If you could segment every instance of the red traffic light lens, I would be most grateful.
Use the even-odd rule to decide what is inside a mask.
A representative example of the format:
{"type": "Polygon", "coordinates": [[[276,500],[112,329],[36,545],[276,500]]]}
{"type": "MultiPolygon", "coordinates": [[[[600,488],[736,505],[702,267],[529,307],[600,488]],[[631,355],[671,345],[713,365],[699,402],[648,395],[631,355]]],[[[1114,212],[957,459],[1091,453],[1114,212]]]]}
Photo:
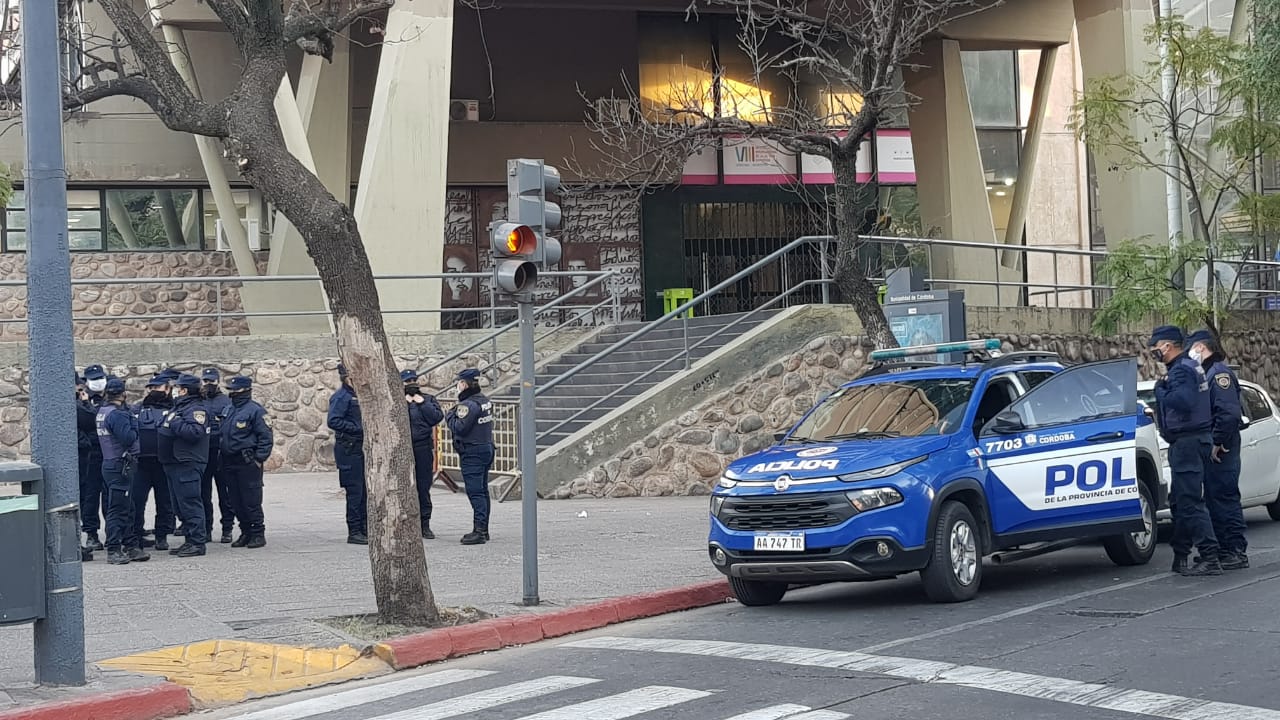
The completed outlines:
{"type": "Polygon", "coordinates": [[[509,231],[506,238],[506,248],[509,253],[517,255],[526,255],[530,254],[534,251],[536,244],[536,235],[530,227],[526,226],[518,226],[509,231]]]}

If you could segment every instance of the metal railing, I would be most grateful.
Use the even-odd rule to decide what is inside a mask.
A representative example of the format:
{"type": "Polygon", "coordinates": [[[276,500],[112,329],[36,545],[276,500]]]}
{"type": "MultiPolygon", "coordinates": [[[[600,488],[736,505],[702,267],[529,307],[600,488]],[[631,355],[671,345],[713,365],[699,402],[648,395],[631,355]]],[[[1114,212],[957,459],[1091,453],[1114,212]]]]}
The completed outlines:
{"type": "MultiPolygon", "coordinates": [[[[491,410],[495,456],[489,474],[518,479],[520,473],[518,463],[518,427],[519,403],[514,401],[493,400],[491,410]]],[[[441,423],[435,427],[436,474],[444,473],[456,487],[461,481],[460,458],[453,445],[453,437],[446,423],[441,423]]]]}
{"type": "Polygon", "coordinates": [[[664,362],[647,370],[538,435],[539,441],[610,399],[650,377],[677,360],[683,360],[683,369],[688,370],[692,362],[692,351],[747,320],[789,298],[803,289],[817,285],[822,287],[824,300],[830,299],[826,291],[832,281],[828,276],[825,248],[834,238],[827,236],[805,236],[790,242],[655,320],[537,388],[535,396],[540,396],[623,348],[679,317],[682,330],[682,349],[664,362]],[[727,323],[692,345],[689,342],[687,311],[715,297],[727,289],[767,268],[779,263],[800,248],[809,248],[818,245],[822,260],[819,264],[820,278],[803,280],[786,288],[764,303],[727,323]]]}

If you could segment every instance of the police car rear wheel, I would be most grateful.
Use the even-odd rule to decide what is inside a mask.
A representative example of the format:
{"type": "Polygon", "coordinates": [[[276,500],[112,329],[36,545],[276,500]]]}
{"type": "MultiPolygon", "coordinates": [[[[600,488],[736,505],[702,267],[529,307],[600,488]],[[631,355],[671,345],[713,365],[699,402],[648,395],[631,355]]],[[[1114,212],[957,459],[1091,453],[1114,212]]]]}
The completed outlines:
{"type": "Polygon", "coordinates": [[[1146,564],[1154,554],[1158,534],[1156,526],[1155,506],[1151,498],[1151,492],[1146,484],[1140,482],[1138,486],[1142,518],[1145,526],[1144,530],[1104,539],[1104,548],[1109,558],[1117,565],[1129,566],[1146,564]]]}
{"type": "Polygon", "coordinates": [[[788,588],[788,583],[777,582],[745,580],[740,578],[730,577],[729,582],[738,602],[747,606],[765,606],[777,604],[784,596],[788,588]]]}
{"type": "Polygon", "coordinates": [[[932,554],[929,565],[920,572],[925,593],[933,602],[963,602],[971,599],[977,594],[983,572],[981,541],[977,532],[977,525],[970,510],[963,503],[948,501],[942,506],[935,526],[932,554]]]}
{"type": "Polygon", "coordinates": [[[1276,501],[1271,503],[1266,506],[1267,511],[1270,517],[1274,521],[1280,521],[1280,498],[1276,501]]]}

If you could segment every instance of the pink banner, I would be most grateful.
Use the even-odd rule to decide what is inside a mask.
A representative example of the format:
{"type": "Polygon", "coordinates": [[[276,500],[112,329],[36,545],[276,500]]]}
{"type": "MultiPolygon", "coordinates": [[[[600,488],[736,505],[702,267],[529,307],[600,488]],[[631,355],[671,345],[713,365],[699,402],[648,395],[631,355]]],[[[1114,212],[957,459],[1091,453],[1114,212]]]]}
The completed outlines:
{"type": "Polygon", "coordinates": [[[910,130],[876,130],[876,180],[882,184],[913,184],[917,182],[910,130]]]}
{"type": "Polygon", "coordinates": [[[795,154],[777,145],[761,139],[753,138],[726,139],[723,150],[724,184],[787,184],[797,182],[797,164],[795,154]]]}
{"type": "MultiPolygon", "coordinates": [[[[803,154],[801,158],[801,172],[804,184],[834,184],[835,180],[831,162],[827,158],[815,155],[803,154]]],[[[870,139],[864,139],[859,148],[856,163],[856,182],[861,183],[869,182],[872,177],[872,145],[870,139]]],[[[843,132],[836,135],[842,139],[848,134],[843,132]]]]}

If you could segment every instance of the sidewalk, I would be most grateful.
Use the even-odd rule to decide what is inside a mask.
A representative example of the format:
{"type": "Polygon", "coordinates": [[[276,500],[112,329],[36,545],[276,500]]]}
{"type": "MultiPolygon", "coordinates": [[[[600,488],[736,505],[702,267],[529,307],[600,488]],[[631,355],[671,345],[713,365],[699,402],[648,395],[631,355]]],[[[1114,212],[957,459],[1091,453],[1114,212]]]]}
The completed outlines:
{"type": "MultiPolygon", "coordinates": [[[[149,562],[117,567],[106,565],[104,552],[84,565],[86,656],[91,663],[149,650],[207,640],[244,640],[306,646],[335,647],[348,642],[358,647],[366,643],[316,621],[321,618],[375,612],[367,548],[345,544],[344,505],[333,473],[268,475],[266,489],[267,548],[250,551],[212,543],[205,558],[181,559],[155,552],[149,562]]],[[[521,606],[520,502],[495,503],[489,545],[465,547],[457,541],[470,527],[470,510],[465,496],[438,486],[433,490],[436,540],[424,542],[437,602],[444,606],[473,606],[498,615],[550,610],[622,595],[691,584],[719,578],[705,555],[706,497],[619,499],[539,502],[540,608],[521,606]]],[[[0,629],[0,710],[19,704],[63,698],[67,692],[32,688],[32,634],[29,626],[0,629]]],[[[117,672],[92,672],[98,690],[137,686],[139,677],[117,672]]]]}

